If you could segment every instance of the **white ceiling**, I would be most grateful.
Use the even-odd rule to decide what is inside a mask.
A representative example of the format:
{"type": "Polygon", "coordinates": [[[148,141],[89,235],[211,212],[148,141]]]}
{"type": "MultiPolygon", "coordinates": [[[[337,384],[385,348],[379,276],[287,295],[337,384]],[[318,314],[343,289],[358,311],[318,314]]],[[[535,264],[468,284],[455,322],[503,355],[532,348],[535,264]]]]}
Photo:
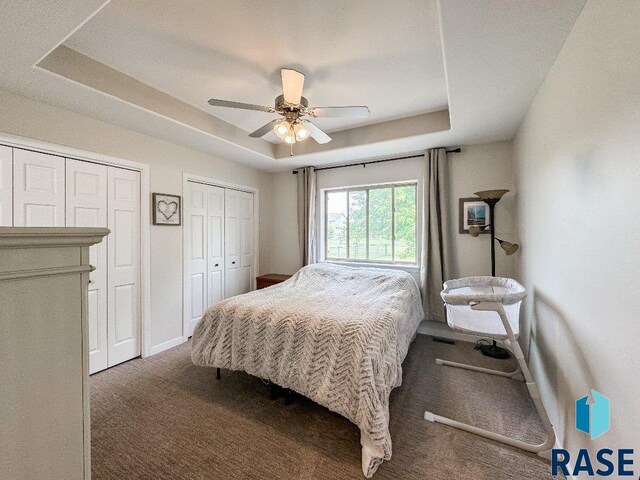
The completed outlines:
{"type": "Polygon", "coordinates": [[[66,41],[65,45],[157,89],[250,132],[276,117],[265,113],[211,107],[206,103],[209,97],[272,106],[275,97],[281,94],[280,67],[294,67],[306,74],[304,96],[315,106],[344,105],[368,105],[372,115],[368,120],[319,119],[314,123],[329,132],[443,109],[448,106],[436,0],[375,0],[303,2],[296,0],[261,2],[250,0],[199,0],[186,3],[173,0],[113,0],[66,41]]]}
{"type": "Polygon", "coordinates": [[[439,28],[431,25],[436,15],[433,2],[411,2],[401,9],[396,2],[188,2],[130,2],[94,0],[3,0],[0,21],[0,88],[153,136],[270,171],[311,164],[322,165],[418,152],[433,146],[455,146],[511,138],[579,14],[586,0],[535,0],[463,0],[438,2],[439,28]],[[212,96],[267,105],[279,92],[278,68],[285,65],[300,68],[309,75],[305,94],[313,104],[369,104],[377,121],[425,112],[442,105],[443,57],[448,109],[409,120],[395,120],[333,133],[334,141],[322,147],[310,140],[298,145],[292,158],[281,146],[246,137],[246,133],[216,116],[252,131],[270,118],[267,114],[239,112],[236,118],[221,109],[211,110],[202,103],[212,96]],[[49,71],[33,66],[64,42],[98,61],[75,54],[80,63],[74,65],[64,51],[46,58],[63,61],[49,71]],[[384,75],[400,70],[408,83],[384,75]],[[284,26],[276,22],[284,10],[290,23],[284,26]],[[443,50],[439,57],[433,50],[440,42],[443,50]],[[293,44],[287,30],[294,32],[298,43],[293,44]],[[86,79],[60,73],[66,70],[86,79]],[[114,21],[113,31],[106,23],[114,21]]]}

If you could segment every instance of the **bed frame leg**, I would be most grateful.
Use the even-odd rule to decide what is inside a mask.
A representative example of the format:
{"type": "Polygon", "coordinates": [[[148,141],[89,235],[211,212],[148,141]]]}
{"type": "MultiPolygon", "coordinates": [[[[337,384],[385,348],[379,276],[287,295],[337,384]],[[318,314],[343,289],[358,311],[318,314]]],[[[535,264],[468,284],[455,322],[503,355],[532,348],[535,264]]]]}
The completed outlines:
{"type": "Polygon", "coordinates": [[[222,369],[218,368],[216,370],[216,379],[219,380],[221,379],[221,370],[222,369]]]}
{"type": "Polygon", "coordinates": [[[275,384],[271,383],[270,386],[270,399],[272,400],[276,400],[279,396],[282,388],[275,384]]]}
{"type": "Polygon", "coordinates": [[[290,405],[294,403],[295,397],[295,395],[293,391],[289,389],[285,389],[284,396],[284,403],[286,406],[290,405]]]}

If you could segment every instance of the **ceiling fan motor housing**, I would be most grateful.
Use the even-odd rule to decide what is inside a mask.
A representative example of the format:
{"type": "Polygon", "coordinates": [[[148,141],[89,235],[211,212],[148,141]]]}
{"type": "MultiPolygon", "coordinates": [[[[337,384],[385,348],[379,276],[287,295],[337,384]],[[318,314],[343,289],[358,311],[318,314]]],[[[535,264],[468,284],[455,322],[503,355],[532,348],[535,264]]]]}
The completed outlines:
{"type": "Polygon", "coordinates": [[[300,111],[301,107],[306,109],[308,106],[308,102],[305,97],[301,97],[299,105],[295,105],[287,104],[284,99],[284,95],[279,95],[275,100],[275,109],[278,111],[300,111]]]}

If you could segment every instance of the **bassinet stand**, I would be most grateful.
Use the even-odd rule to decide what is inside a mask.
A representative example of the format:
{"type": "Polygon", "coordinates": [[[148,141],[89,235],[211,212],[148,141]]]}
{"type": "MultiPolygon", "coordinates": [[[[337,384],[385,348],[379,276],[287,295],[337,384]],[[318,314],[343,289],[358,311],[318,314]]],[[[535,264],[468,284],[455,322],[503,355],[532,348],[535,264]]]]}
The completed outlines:
{"type": "MultiPolygon", "coordinates": [[[[530,372],[519,344],[509,322],[502,303],[496,302],[480,302],[471,305],[471,309],[477,311],[494,311],[499,315],[507,335],[503,345],[515,356],[519,366],[517,370],[509,373],[485,368],[437,359],[435,364],[448,366],[517,379],[524,379],[528,390],[533,400],[535,407],[547,434],[547,440],[540,444],[531,444],[489,431],[426,411],[423,416],[428,421],[441,423],[530,452],[535,453],[544,458],[550,458],[550,450],[555,446],[555,435],[552,425],[542,402],[538,388],[530,372]]],[[[483,332],[476,332],[479,336],[483,336],[483,332]]],[[[466,333],[474,334],[466,329],[466,333]]]]}

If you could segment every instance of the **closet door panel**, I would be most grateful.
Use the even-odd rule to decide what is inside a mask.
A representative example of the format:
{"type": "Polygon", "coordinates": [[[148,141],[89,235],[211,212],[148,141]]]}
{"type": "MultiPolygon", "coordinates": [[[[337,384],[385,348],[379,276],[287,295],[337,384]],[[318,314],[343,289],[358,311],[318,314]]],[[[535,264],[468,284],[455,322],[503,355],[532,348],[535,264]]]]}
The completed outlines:
{"type": "Polygon", "coordinates": [[[185,247],[185,294],[184,309],[186,336],[191,336],[193,329],[206,310],[208,293],[207,286],[207,246],[208,242],[207,213],[208,186],[202,184],[189,182],[185,196],[185,247]]]}
{"type": "Polygon", "coordinates": [[[225,260],[224,255],[225,233],[224,229],[225,223],[225,193],[223,188],[211,186],[208,186],[207,197],[208,195],[208,207],[207,211],[208,219],[208,258],[207,262],[208,276],[208,308],[224,298],[224,270],[225,260]]]}
{"type": "Polygon", "coordinates": [[[237,295],[241,293],[240,276],[240,257],[241,243],[240,232],[241,226],[239,198],[241,193],[233,190],[225,189],[225,257],[226,261],[225,270],[225,297],[229,297],[237,295]]]}
{"type": "MultiPolygon", "coordinates": [[[[102,165],[70,159],[66,159],[66,226],[71,227],[107,227],[107,197],[108,167],[102,165]]],[[[90,282],[88,288],[88,311],[90,374],[108,368],[107,305],[107,245],[108,241],[105,236],[102,242],[90,247],[90,264],[96,268],[90,275],[90,282]]]]}
{"type": "Polygon", "coordinates": [[[251,266],[242,267],[241,282],[241,293],[246,293],[251,291],[252,287],[253,267],[251,266]]]}
{"type": "Polygon", "coordinates": [[[14,226],[54,226],[61,227],[65,226],[65,159],[61,157],[14,148],[14,226]]]}
{"type": "Polygon", "coordinates": [[[225,269],[225,298],[231,297],[239,294],[239,268],[233,267],[225,269]]]}
{"type": "Polygon", "coordinates": [[[253,194],[242,192],[239,197],[240,225],[240,243],[241,247],[240,254],[240,259],[242,272],[241,281],[241,293],[245,293],[251,290],[252,286],[252,280],[255,276],[254,271],[254,260],[255,256],[254,235],[253,194]]]}
{"type": "Polygon", "coordinates": [[[13,226],[13,155],[12,148],[4,146],[0,146],[0,226],[13,226]]]}
{"type": "Polygon", "coordinates": [[[111,231],[108,242],[108,366],[112,366],[140,355],[140,312],[139,298],[140,286],[139,274],[140,252],[140,176],[138,172],[112,167],[108,167],[108,227],[111,231]]]}
{"type": "Polygon", "coordinates": [[[224,299],[224,273],[222,269],[217,271],[211,271],[209,274],[209,297],[208,301],[209,307],[214,305],[220,301],[224,299]]]}

